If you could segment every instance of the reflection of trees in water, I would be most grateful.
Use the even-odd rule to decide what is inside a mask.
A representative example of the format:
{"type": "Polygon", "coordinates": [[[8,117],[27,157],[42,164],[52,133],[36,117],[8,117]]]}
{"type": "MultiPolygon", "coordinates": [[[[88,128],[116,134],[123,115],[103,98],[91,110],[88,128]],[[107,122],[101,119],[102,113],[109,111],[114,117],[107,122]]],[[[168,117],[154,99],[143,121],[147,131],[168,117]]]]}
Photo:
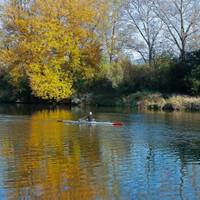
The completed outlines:
{"type": "MultiPolygon", "coordinates": [[[[198,197],[200,195],[199,188],[200,183],[199,178],[200,168],[198,164],[200,160],[199,156],[200,150],[199,120],[199,113],[173,112],[174,113],[166,112],[149,112],[143,113],[139,112],[138,119],[134,121],[134,125],[140,129],[135,131],[130,140],[135,141],[134,148],[141,148],[141,153],[139,153],[134,157],[138,158],[138,164],[143,159],[143,163],[136,169],[140,169],[139,174],[144,175],[140,177],[145,182],[143,186],[147,196],[150,194],[152,198],[158,194],[164,197],[166,195],[170,196],[171,195],[166,192],[171,191],[175,192],[171,196],[173,198],[175,193],[180,198],[185,198],[189,194],[194,194],[195,189],[198,197]],[[140,126],[136,123],[141,120],[140,126]]],[[[138,194],[138,198],[146,195],[137,187],[136,192],[141,192],[141,196],[138,194]]],[[[137,178],[133,180],[137,183],[137,178]]],[[[134,151],[130,149],[129,153],[134,151]]]]}
{"type": "Polygon", "coordinates": [[[95,163],[99,153],[97,141],[90,141],[89,138],[84,140],[80,138],[80,134],[75,133],[73,126],[68,126],[57,123],[46,123],[44,119],[63,117],[70,117],[71,112],[53,111],[44,110],[36,112],[31,116],[31,120],[27,122],[28,124],[17,123],[11,126],[10,135],[10,140],[0,147],[6,158],[5,164],[8,166],[4,170],[4,185],[9,186],[7,193],[11,196],[15,196],[17,198],[25,197],[30,195],[51,198],[61,197],[65,199],[82,199],[90,197],[91,198],[97,194],[102,194],[102,196],[107,192],[102,189],[101,183],[96,180],[92,181],[97,174],[92,174],[88,165],[90,166],[92,162],[95,163]],[[81,160],[85,157],[88,161],[81,160]],[[85,147],[92,148],[89,150],[85,147]]]}
{"type": "Polygon", "coordinates": [[[57,108],[57,107],[54,106],[49,104],[1,104],[0,102],[0,113],[6,115],[29,115],[33,114],[33,113],[38,111],[47,110],[51,111],[57,108]]]}
{"type": "MultiPolygon", "coordinates": [[[[159,114],[159,117],[154,115],[156,122],[164,127],[164,133],[159,131],[141,135],[141,133],[133,132],[125,127],[90,126],[86,125],[80,126],[75,126],[54,122],[54,119],[72,119],[75,111],[81,115],[88,110],[79,112],[79,110],[74,111],[68,110],[65,108],[52,110],[44,107],[40,109],[36,108],[32,108],[32,114],[27,121],[16,123],[8,123],[4,125],[10,131],[5,134],[0,135],[0,151],[5,160],[1,160],[4,165],[3,173],[4,185],[11,189],[6,189],[8,196],[13,196],[20,198],[32,195],[49,198],[77,199],[96,198],[107,198],[108,195],[115,196],[122,194],[127,195],[134,183],[129,184],[131,181],[137,183],[142,179],[148,186],[148,188],[153,189],[151,184],[155,182],[155,177],[159,176],[163,176],[158,187],[160,191],[170,185],[177,182],[182,189],[188,185],[185,182],[186,177],[191,176],[193,189],[198,191],[199,182],[198,177],[199,167],[195,165],[190,169],[190,163],[193,164],[199,160],[199,155],[200,137],[197,132],[199,126],[197,117],[186,114],[182,116],[170,113],[159,114]],[[197,129],[193,128],[188,130],[184,129],[184,124],[181,120],[185,122],[189,119],[189,124],[187,128],[191,128],[193,120],[197,129]],[[165,187],[165,182],[169,183],[165,187]],[[165,163],[166,167],[162,169],[165,163]]],[[[100,110],[98,114],[100,116],[100,110]]]]}
{"type": "Polygon", "coordinates": [[[149,134],[147,139],[150,146],[155,149],[161,149],[165,147],[170,149],[172,153],[177,152],[179,153],[180,158],[189,159],[200,160],[200,137],[199,133],[200,129],[200,113],[196,112],[190,112],[174,111],[172,112],[152,112],[152,116],[153,120],[147,123],[152,123],[152,125],[158,128],[160,127],[160,130],[153,130],[156,134],[158,142],[154,139],[155,135],[153,134],[149,134]]]}
{"type": "Polygon", "coordinates": [[[54,111],[57,110],[61,110],[70,111],[74,113],[79,114],[79,117],[82,117],[89,114],[90,111],[94,111],[93,112],[95,119],[99,113],[118,113],[120,114],[127,113],[125,114],[134,112],[133,111],[133,110],[129,108],[109,107],[82,107],[70,105],[62,105],[42,104],[12,104],[0,103],[0,114],[9,115],[31,115],[39,111],[48,110],[48,112],[54,111]]]}
{"type": "MultiPolygon", "coordinates": [[[[200,195],[199,186],[200,186],[199,173],[200,173],[199,158],[195,158],[194,152],[192,152],[192,157],[188,156],[188,152],[178,149],[174,149],[173,146],[167,145],[169,146],[163,146],[162,148],[158,149],[154,147],[149,148],[149,154],[146,159],[147,161],[146,165],[147,171],[146,175],[147,175],[148,190],[152,192],[153,190],[161,195],[167,195],[166,191],[173,191],[173,195],[172,193],[170,197],[174,197],[178,195],[180,199],[188,198],[188,196],[194,197],[194,194],[198,196],[200,195]]],[[[183,148],[187,150],[187,147],[183,148]]]]}
{"type": "Polygon", "coordinates": [[[200,161],[200,139],[199,130],[200,132],[199,119],[200,113],[182,112],[146,112],[149,114],[142,116],[147,120],[144,120],[144,126],[147,126],[146,130],[149,128],[150,131],[146,135],[143,133],[144,142],[149,149],[148,154],[144,160],[146,160],[147,178],[148,187],[152,192],[155,187],[160,194],[164,191],[162,190],[168,191],[170,187],[172,191],[177,191],[179,188],[179,198],[185,198],[189,194],[193,195],[194,194],[198,196],[200,195],[199,189],[200,183],[199,179],[200,167],[199,165],[200,161]],[[156,185],[154,180],[156,176],[156,185]]]}
{"type": "MultiPolygon", "coordinates": [[[[3,178],[4,185],[12,189],[6,189],[8,196],[13,197],[20,198],[28,196],[37,196],[49,198],[61,197],[64,199],[77,199],[94,198],[98,196],[105,199],[110,191],[108,180],[113,176],[112,184],[116,185],[121,183],[116,179],[117,175],[113,173],[119,165],[119,160],[122,160],[124,155],[128,152],[127,144],[122,138],[118,140],[113,140],[110,134],[105,132],[103,137],[100,132],[101,127],[91,126],[82,126],[81,130],[79,126],[73,126],[55,122],[50,119],[59,119],[57,118],[68,119],[73,118],[73,112],[62,109],[57,109],[53,110],[44,108],[40,110],[37,107],[28,118],[23,118],[29,120],[20,121],[5,125],[10,127],[9,138],[3,138],[7,141],[0,147],[1,151],[5,157],[4,163],[7,167],[3,169],[4,173],[3,178]]],[[[113,195],[118,195],[116,190],[113,195]]]]}

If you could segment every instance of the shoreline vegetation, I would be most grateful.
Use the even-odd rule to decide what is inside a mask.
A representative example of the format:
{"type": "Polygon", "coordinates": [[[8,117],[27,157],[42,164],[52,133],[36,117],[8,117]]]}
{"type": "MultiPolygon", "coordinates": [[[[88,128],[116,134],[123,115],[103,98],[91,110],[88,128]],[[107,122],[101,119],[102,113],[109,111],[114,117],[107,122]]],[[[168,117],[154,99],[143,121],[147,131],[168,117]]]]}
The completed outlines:
{"type": "Polygon", "coordinates": [[[100,103],[99,103],[98,98],[96,102],[94,101],[95,97],[91,94],[87,94],[77,97],[79,96],[75,96],[72,100],[72,104],[75,104],[81,106],[91,105],[96,106],[109,106],[124,107],[128,107],[135,108],[141,110],[149,109],[160,110],[173,110],[200,111],[200,97],[194,97],[186,95],[168,94],[162,94],[158,92],[153,93],[151,92],[147,92],[143,91],[145,92],[138,92],[128,95],[128,96],[117,99],[106,97],[104,98],[104,102],[100,103]]]}
{"type": "Polygon", "coordinates": [[[191,96],[187,95],[173,94],[163,94],[159,92],[149,92],[143,91],[139,92],[133,93],[125,97],[118,98],[111,93],[110,96],[107,94],[96,94],[90,93],[80,94],[76,94],[70,99],[65,99],[59,102],[59,103],[47,101],[37,98],[31,98],[32,101],[23,101],[17,100],[15,101],[11,100],[7,101],[0,98],[0,103],[25,104],[45,104],[68,105],[73,105],[82,107],[87,106],[99,106],[122,107],[128,107],[140,110],[175,110],[196,111],[200,111],[200,96],[196,97],[191,96]]]}

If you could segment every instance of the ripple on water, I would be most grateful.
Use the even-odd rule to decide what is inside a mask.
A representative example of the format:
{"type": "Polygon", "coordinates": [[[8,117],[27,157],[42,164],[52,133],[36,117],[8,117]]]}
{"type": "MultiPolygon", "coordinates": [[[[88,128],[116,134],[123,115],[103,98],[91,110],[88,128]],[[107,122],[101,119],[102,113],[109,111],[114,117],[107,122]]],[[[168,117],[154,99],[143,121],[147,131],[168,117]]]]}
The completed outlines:
{"type": "Polygon", "coordinates": [[[0,193],[6,198],[45,198],[86,199],[107,199],[111,198],[118,199],[124,198],[131,199],[157,199],[161,198],[172,199],[177,199],[200,198],[200,139],[199,114],[160,112],[146,112],[116,111],[111,108],[107,109],[95,108],[95,117],[109,121],[122,122],[124,126],[103,126],[67,125],[63,123],[56,123],[56,119],[68,119],[75,120],[85,115],[89,111],[80,108],[64,109],[42,109],[34,111],[31,115],[12,114],[14,115],[0,115],[0,193]]]}

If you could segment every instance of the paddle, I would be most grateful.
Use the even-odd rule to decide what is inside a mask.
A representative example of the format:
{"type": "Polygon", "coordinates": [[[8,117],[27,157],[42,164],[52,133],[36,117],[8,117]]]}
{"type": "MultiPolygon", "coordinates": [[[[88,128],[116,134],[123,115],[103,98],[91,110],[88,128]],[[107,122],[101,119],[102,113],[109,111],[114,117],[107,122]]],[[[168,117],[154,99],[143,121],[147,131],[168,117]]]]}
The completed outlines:
{"type": "Polygon", "coordinates": [[[80,121],[88,117],[86,116],[80,119],[78,120],[80,121]]]}

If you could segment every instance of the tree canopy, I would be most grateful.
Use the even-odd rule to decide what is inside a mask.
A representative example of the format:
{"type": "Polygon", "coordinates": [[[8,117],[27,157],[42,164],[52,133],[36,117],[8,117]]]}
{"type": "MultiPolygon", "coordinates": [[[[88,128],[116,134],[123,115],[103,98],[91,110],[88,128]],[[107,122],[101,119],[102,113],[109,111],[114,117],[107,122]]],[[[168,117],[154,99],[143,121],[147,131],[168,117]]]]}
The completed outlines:
{"type": "Polygon", "coordinates": [[[59,99],[69,97],[73,91],[72,86],[75,79],[80,76],[86,79],[92,77],[100,61],[100,43],[95,33],[95,29],[98,25],[100,11],[98,3],[92,0],[55,0],[40,0],[38,1],[22,2],[13,1],[5,4],[1,14],[1,18],[3,23],[3,27],[6,31],[6,38],[5,42],[9,44],[8,48],[2,50],[1,56],[1,60],[7,64],[11,70],[13,76],[18,77],[28,75],[30,86],[34,95],[46,99],[59,99]]]}
{"type": "Polygon", "coordinates": [[[200,22],[200,4],[198,0],[84,0],[5,0],[0,9],[1,28],[0,33],[0,74],[5,77],[6,83],[0,80],[3,90],[8,90],[4,85],[9,85],[10,90],[19,95],[14,98],[19,100],[23,90],[31,99],[30,90],[34,96],[45,99],[58,101],[67,98],[80,91],[95,92],[100,88],[102,92],[106,90],[102,85],[117,91],[121,95],[125,95],[142,90],[158,90],[164,92],[178,92],[199,95],[199,77],[194,76],[199,70],[199,52],[200,36],[199,32],[200,22]],[[138,54],[141,58],[138,62],[133,60],[138,54]]]}

